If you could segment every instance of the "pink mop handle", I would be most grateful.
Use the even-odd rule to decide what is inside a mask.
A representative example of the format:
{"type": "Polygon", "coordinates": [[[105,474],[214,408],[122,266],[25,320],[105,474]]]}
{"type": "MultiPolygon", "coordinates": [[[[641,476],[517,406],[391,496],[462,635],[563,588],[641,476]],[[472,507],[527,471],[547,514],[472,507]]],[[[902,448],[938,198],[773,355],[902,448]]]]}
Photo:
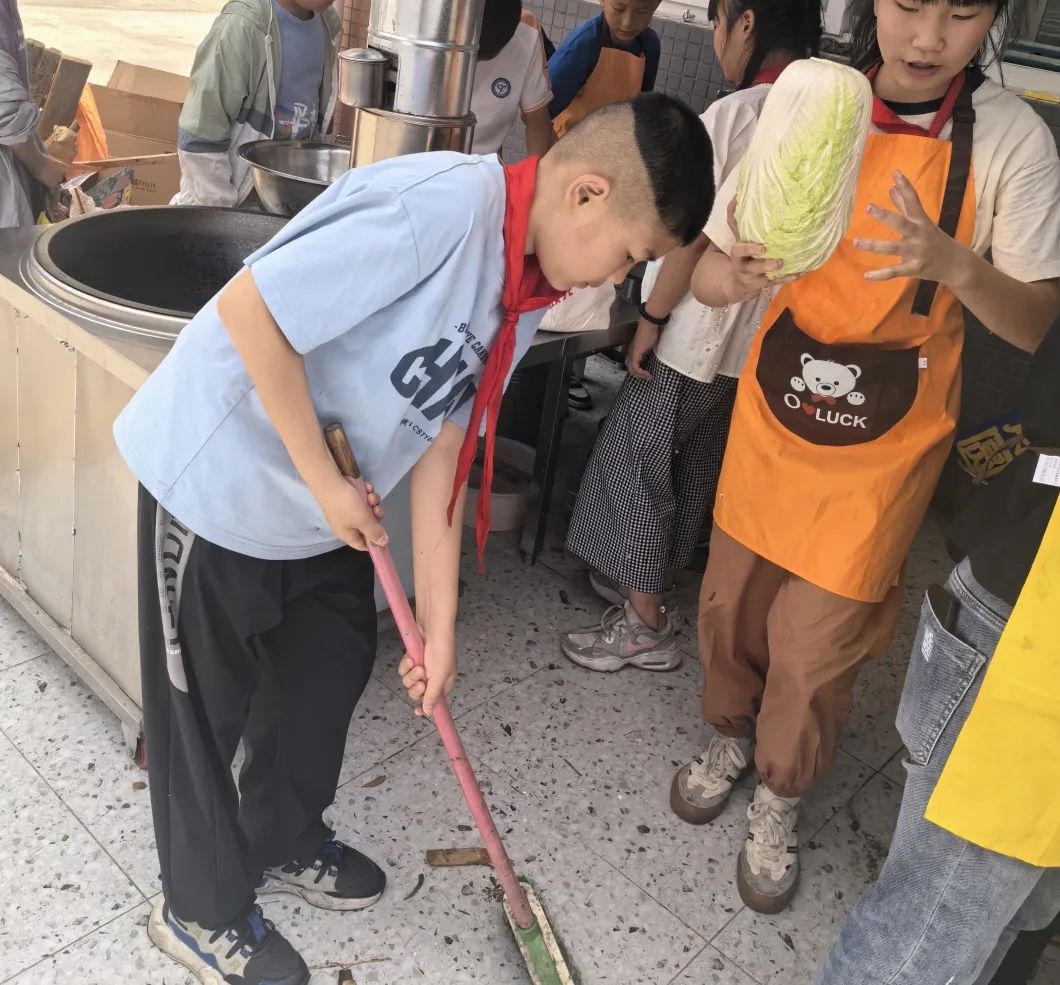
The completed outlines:
{"type": "MultiPolygon", "coordinates": [[[[492,864],[519,928],[530,929],[537,922],[500,837],[446,702],[443,698],[436,706],[432,717],[492,864]]],[[[368,550],[407,653],[417,667],[424,667],[424,641],[418,624],[411,610],[389,549],[369,544],[368,550]]],[[[367,490],[342,425],[334,422],[324,429],[325,439],[340,471],[367,500],[367,490]]]]}

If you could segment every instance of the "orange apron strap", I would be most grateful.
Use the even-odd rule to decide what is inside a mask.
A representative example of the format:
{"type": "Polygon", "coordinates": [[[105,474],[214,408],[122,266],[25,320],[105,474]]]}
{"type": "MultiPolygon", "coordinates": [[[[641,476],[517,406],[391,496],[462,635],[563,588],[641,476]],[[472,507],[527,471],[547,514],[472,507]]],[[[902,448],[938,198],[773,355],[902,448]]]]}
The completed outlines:
{"type": "MultiPolygon", "coordinates": [[[[968,180],[971,170],[973,139],[973,129],[976,116],[972,103],[972,97],[977,85],[967,76],[954,105],[952,117],[951,155],[938,225],[945,234],[951,237],[955,236],[963,205],[968,180]]],[[[938,282],[921,280],[918,285],[911,309],[913,315],[928,316],[938,288],[938,282]]]]}

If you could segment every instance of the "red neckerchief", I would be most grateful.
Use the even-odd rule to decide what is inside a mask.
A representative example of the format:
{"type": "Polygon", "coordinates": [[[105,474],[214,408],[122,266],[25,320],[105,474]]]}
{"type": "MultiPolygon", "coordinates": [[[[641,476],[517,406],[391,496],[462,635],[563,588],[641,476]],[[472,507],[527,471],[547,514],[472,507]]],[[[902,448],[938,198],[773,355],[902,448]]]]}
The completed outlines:
{"type": "MultiPolygon", "coordinates": [[[[933,119],[929,128],[910,123],[900,117],[879,98],[874,95],[873,102],[872,123],[882,131],[890,133],[937,138],[951,116],[958,96],[965,82],[966,72],[962,70],[951,81],[940,108],[933,119]]],[[[881,63],[877,63],[865,73],[871,83],[878,72],[881,63]]]]}
{"type": "Polygon", "coordinates": [[[482,475],[476,514],[476,540],[479,563],[481,568],[491,519],[490,492],[493,475],[495,434],[505,382],[514,356],[517,323],[521,314],[550,306],[565,295],[546,282],[535,256],[525,253],[530,214],[537,178],[538,157],[530,157],[519,163],[504,168],[506,196],[503,229],[505,253],[505,276],[502,297],[504,311],[502,324],[493,344],[474,398],[470,419],[458,459],[452,496],[448,511],[448,520],[451,526],[457,496],[469,474],[476,455],[482,419],[486,417],[487,424],[482,475]]]}
{"type": "Polygon", "coordinates": [[[785,61],[773,66],[760,69],[751,82],[751,87],[763,84],[773,84],[784,70],[791,62],[785,61]]]}

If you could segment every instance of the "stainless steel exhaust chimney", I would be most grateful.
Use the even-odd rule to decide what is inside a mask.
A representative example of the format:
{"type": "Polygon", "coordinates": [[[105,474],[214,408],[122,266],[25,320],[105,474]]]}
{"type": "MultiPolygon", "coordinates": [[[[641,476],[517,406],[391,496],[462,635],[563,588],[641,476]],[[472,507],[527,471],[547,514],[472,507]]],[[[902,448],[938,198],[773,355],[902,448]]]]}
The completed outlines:
{"type": "MultiPolygon", "coordinates": [[[[484,0],[373,0],[368,29],[368,48],[388,58],[381,102],[377,106],[358,105],[353,111],[351,166],[355,167],[402,154],[443,149],[470,152],[475,122],[470,107],[484,0]]],[[[339,97],[346,108],[343,92],[356,88],[352,84],[344,86],[340,77],[339,97]]],[[[343,58],[339,66],[349,74],[355,63],[343,58]]]]}

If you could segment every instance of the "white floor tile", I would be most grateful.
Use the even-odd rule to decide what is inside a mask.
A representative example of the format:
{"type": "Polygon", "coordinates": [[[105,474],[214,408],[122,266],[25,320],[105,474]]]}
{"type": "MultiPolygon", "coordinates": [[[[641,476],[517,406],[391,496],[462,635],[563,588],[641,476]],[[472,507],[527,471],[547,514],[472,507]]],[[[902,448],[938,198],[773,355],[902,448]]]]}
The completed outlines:
{"type": "Polygon", "coordinates": [[[69,985],[75,983],[88,985],[198,985],[198,980],[177,963],[154,947],[147,935],[146,926],[151,904],[144,903],[14,978],[10,985],[69,985]]]}
{"type": "Polygon", "coordinates": [[[891,758],[882,770],[883,774],[897,784],[904,786],[906,779],[906,773],[903,764],[906,754],[904,747],[891,758]]]}
{"type": "Polygon", "coordinates": [[[0,967],[5,978],[31,966],[63,946],[77,940],[103,922],[141,902],[143,897],[19,753],[13,744],[0,735],[0,886],[4,887],[2,909],[0,913],[0,967]]]}
{"type": "Polygon", "coordinates": [[[743,971],[732,961],[724,957],[714,947],[707,947],[692,963],[684,973],[674,980],[673,985],[757,985],[754,979],[743,971]]]}
{"type": "Polygon", "coordinates": [[[802,871],[800,887],[791,907],[785,913],[768,918],[746,909],[711,943],[760,983],[809,983],[834,940],[839,922],[879,871],[885,856],[901,796],[901,787],[878,775],[821,831],[803,847],[801,855],[802,871]]]}
{"type": "MultiPolygon", "coordinates": [[[[361,983],[465,982],[524,983],[527,977],[509,936],[488,868],[429,869],[423,858],[426,848],[476,846],[478,837],[442,749],[426,741],[393,762],[384,782],[368,790],[346,787],[332,814],[342,829],[357,831],[362,847],[387,867],[390,885],[382,901],[366,912],[344,916],[311,911],[293,898],[271,898],[266,909],[302,949],[310,964],[381,958],[384,963],[364,966],[357,978],[361,983]]],[[[599,983],[669,982],[705,942],[576,839],[557,828],[542,807],[494,775],[483,773],[497,822],[519,871],[536,884],[556,930],[561,934],[588,985],[599,983]]]]}
{"type": "Polygon", "coordinates": [[[345,756],[339,780],[340,785],[374,767],[400,750],[410,747],[432,729],[429,723],[415,716],[411,706],[372,677],[358,703],[348,733],[345,756]]]}
{"type": "Polygon", "coordinates": [[[158,890],[158,865],[154,845],[147,774],[136,766],[124,741],[119,721],[84,685],[58,656],[51,654],[0,675],[0,718],[4,731],[145,894],[158,890]]]}
{"type": "Polygon", "coordinates": [[[16,665],[50,651],[49,645],[41,639],[4,599],[0,598],[0,671],[16,665]]]}

